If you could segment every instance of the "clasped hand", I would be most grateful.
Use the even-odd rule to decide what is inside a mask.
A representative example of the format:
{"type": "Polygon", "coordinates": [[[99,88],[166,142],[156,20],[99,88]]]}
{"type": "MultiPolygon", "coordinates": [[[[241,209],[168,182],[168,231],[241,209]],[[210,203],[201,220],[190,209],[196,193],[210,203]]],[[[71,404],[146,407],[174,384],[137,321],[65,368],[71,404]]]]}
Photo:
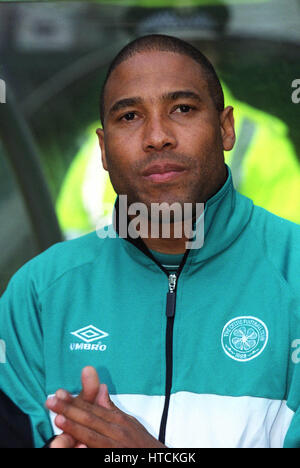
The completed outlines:
{"type": "Polygon", "coordinates": [[[56,426],[64,432],[55,438],[49,448],[161,448],[165,447],[148,432],[143,425],[139,423],[136,419],[120,410],[111,400],[106,385],[100,383],[96,370],[92,367],[85,367],[82,372],[81,378],[82,384],[82,390],[79,396],[74,397],[65,390],[61,389],[57,391],[54,397],[50,397],[45,404],[47,408],[57,414],[55,421],[56,426]]]}

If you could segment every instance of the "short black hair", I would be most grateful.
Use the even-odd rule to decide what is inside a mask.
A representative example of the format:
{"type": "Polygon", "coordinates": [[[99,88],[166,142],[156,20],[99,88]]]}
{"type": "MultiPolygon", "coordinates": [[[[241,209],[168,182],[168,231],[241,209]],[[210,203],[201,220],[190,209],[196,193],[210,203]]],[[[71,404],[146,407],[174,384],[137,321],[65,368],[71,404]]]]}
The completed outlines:
{"type": "Polygon", "coordinates": [[[104,108],[105,88],[111,74],[116,67],[120,64],[138,53],[156,51],[164,51],[182,54],[191,58],[197,62],[201,67],[208,84],[208,88],[217,110],[221,113],[224,109],[224,96],[221,84],[216,72],[213,66],[206,56],[195,47],[187,42],[172,36],[157,34],[152,34],[137,38],[128,44],[118,53],[109,66],[105,80],[102,86],[100,98],[100,119],[103,127],[104,123],[104,108]]]}

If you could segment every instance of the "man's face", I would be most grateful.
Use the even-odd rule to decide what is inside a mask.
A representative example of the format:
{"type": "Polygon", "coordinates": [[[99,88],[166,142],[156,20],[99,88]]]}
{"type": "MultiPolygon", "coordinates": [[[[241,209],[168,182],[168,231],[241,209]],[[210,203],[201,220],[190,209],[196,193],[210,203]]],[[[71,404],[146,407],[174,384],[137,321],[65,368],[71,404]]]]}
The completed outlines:
{"type": "Polygon", "coordinates": [[[109,171],[111,181],[116,193],[128,195],[128,203],[143,202],[149,207],[151,203],[173,202],[188,203],[204,202],[209,198],[222,186],[226,179],[223,149],[230,150],[234,143],[234,134],[232,108],[227,108],[220,114],[216,109],[200,66],[190,58],[184,55],[168,52],[153,51],[139,53],[119,65],[112,73],[106,86],[104,131],[100,129],[97,131],[102,152],[103,167],[109,171]]]}

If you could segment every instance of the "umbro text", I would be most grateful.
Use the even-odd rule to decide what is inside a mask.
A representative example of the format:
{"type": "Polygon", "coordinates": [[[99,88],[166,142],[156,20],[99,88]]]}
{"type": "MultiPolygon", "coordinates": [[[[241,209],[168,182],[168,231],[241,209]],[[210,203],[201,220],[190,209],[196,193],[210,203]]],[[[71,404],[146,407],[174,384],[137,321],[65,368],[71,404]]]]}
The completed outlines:
{"type": "Polygon", "coordinates": [[[71,343],[70,346],[70,350],[73,351],[79,351],[77,350],[84,351],[105,351],[107,348],[107,346],[103,344],[99,343],[98,344],[84,343],[71,343]]]}

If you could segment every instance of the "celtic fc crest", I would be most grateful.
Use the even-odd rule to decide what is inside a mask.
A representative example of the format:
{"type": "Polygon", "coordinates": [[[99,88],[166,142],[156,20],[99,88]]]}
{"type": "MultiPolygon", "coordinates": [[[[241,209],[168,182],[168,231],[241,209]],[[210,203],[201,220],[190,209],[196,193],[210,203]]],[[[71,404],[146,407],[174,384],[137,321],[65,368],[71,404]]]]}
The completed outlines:
{"type": "Polygon", "coordinates": [[[224,352],[232,359],[243,362],[252,360],[261,354],[267,345],[268,339],[268,330],[265,324],[257,318],[249,316],[239,317],[230,320],[223,329],[221,341],[224,352]]]}

